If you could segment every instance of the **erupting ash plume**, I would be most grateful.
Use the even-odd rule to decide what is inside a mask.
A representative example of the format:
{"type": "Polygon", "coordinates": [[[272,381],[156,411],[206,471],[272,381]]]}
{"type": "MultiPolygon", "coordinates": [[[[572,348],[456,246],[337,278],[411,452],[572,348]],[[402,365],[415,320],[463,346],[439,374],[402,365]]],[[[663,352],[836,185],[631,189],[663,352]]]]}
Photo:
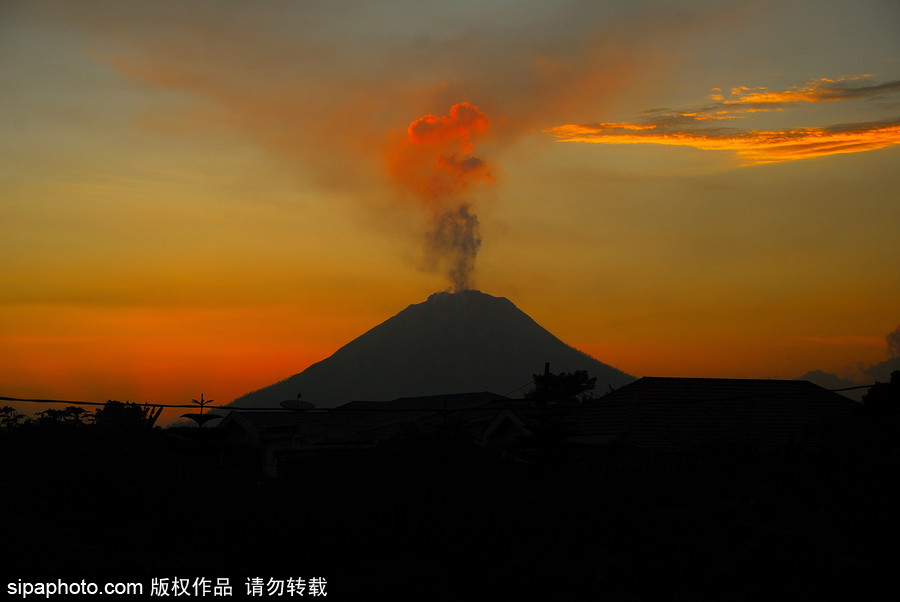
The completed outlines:
{"type": "Polygon", "coordinates": [[[443,272],[449,276],[454,292],[470,289],[471,274],[474,270],[475,259],[481,243],[477,217],[470,212],[468,205],[461,205],[456,212],[446,212],[441,214],[435,228],[427,234],[426,250],[429,254],[428,259],[430,267],[443,272]]]}
{"type": "Polygon", "coordinates": [[[455,292],[470,288],[476,258],[481,242],[477,217],[472,210],[467,194],[474,185],[492,183],[494,179],[485,160],[475,155],[473,144],[487,133],[490,125],[487,116],[471,103],[458,103],[451,108],[448,116],[425,115],[411,123],[404,138],[388,153],[388,168],[393,178],[406,190],[412,192],[429,214],[431,227],[426,236],[426,258],[428,267],[442,272],[448,277],[455,292]]]}

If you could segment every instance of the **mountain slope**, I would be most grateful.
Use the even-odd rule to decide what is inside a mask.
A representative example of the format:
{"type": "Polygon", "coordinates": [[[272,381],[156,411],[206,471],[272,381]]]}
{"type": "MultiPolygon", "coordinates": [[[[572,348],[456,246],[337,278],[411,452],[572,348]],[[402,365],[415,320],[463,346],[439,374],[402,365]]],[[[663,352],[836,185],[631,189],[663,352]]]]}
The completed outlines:
{"type": "Polygon", "coordinates": [[[539,325],[507,299],[467,289],[458,293],[436,293],[422,303],[412,305],[344,346],[328,358],[287,379],[236,399],[234,405],[259,407],[276,406],[282,400],[296,398],[298,393],[319,407],[331,407],[353,400],[389,400],[397,398],[459,392],[484,391],[519,396],[529,389],[532,374],[543,371],[544,363],[549,361],[553,372],[587,370],[597,379],[597,390],[602,391],[631,382],[634,378],[568,346],[539,325]]]}

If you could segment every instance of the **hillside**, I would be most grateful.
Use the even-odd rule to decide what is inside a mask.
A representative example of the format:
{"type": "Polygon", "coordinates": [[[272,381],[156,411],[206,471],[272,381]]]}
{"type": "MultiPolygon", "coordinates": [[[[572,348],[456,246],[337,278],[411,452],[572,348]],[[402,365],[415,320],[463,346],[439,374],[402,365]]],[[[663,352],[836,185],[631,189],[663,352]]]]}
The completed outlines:
{"type": "Polygon", "coordinates": [[[274,406],[284,399],[296,399],[298,393],[318,407],[332,407],[351,400],[388,400],[396,398],[456,392],[483,391],[519,396],[527,390],[532,374],[543,371],[545,362],[550,362],[553,372],[586,370],[597,379],[597,390],[604,391],[630,383],[634,378],[567,345],[538,324],[507,299],[472,290],[455,293],[435,293],[422,303],[414,304],[342,347],[331,356],[284,380],[236,399],[235,405],[257,407],[274,406]]]}

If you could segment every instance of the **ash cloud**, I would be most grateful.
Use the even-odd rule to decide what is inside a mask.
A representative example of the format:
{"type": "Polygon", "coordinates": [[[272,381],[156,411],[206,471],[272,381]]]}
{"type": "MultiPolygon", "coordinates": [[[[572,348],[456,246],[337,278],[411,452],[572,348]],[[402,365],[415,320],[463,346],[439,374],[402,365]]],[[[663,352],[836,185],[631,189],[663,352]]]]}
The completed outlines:
{"type": "MultiPolygon", "coordinates": [[[[835,374],[818,370],[811,370],[799,378],[803,380],[808,380],[826,388],[832,389],[845,388],[861,385],[868,385],[877,382],[890,382],[892,372],[900,369],[900,324],[896,329],[886,335],[885,339],[887,346],[887,357],[884,361],[866,366],[860,366],[856,369],[861,376],[859,380],[841,377],[835,374]]],[[[865,395],[865,390],[847,392],[846,396],[859,400],[865,395]]]]}
{"type": "Polygon", "coordinates": [[[504,4],[447,4],[446,28],[436,36],[431,14],[415,3],[401,2],[391,19],[376,3],[360,3],[348,11],[344,3],[275,3],[266,11],[235,0],[225,0],[220,11],[205,11],[190,3],[130,3],[96,0],[91,11],[78,9],[79,3],[51,0],[43,12],[80,28],[88,38],[95,57],[128,82],[184,96],[171,103],[169,93],[139,118],[142,127],[177,136],[234,132],[269,153],[296,165],[299,181],[345,192],[367,212],[374,206],[379,219],[391,212],[378,206],[407,201],[384,186],[385,158],[393,183],[401,182],[405,197],[415,197],[428,222],[429,237],[438,239],[444,215],[475,214],[473,188],[492,184],[494,171],[474,150],[490,126],[494,148],[502,152],[520,138],[564,120],[584,120],[603,110],[634,85],[655,87],[659,76],[680,59],[677,47],[698,32],[719,25],[743,27],[746,2],[708,2],[709,6],[646,9],[636,3],[584,3],[571,0],[513,11],[504,4]],[[405,132],[394,129],[408,119],[432,107],[453,107],[447,115],[424,115],[405,132]],[[489,124],[486,115],[472,104],[458,102],[475,94],[484,108],[501,117],[489,124]],[[417,145],[438,153],[422,155],[414,152],[417,145]]]}
{"type": "Polygon", "coordinates": [[[470,211],[470,207],[464,204],[454,211],[446,212],[440,215],[434,229],[426,235],[426,251],[429,263],[432,268],[445,274],[450,281],[453,292],[467,290],[471,288],[477,254],[481,245],[478,217],[470,211]]]}
{"type": "Polygon", "coordinates": [[[900,370],[900,324],[896,329],[884,337],[887,344],[887,358],[885,361],[875,364],[863,369],[863,372],[873,380],[879,382],[889,382],[891,379],[891,373],[896,370],[900,370]]]}
{"type": "Polygon", "coordinates": [[[897,328],[886,336],[886,341],[888,345],[889,358],[895,358],[900,357],[900,324],[897,328]]]}
{"type": "Polygon", "coordinates": [[[485,136],[491,126],[488,117],[473,104],[464,102],[453,105],[447,115],[439,116],[428,114],[418,118],[409,125],[406,136],[387,152],[387,168],[402,191],[410,193],[415,205],[425,210],[429,224],[425,239],[425,256],[428,269],[442,273],[447,277],[454,293],[471,287],[476,258],[481,245],[478,219],[471,202],[471,192],[474,187],[495,182],[489,164],[485,159],[474,154],[474,144],[485,136]]]}

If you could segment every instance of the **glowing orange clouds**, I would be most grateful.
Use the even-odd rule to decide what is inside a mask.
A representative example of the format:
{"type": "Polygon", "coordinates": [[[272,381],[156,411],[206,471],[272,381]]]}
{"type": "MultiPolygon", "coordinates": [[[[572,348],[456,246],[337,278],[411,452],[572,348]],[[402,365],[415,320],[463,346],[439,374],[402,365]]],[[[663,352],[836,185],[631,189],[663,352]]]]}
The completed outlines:
{"type": "Polygon", "coordinates": [[[802,102],[829,102],[863,98],[870,98],[897,91],[900,87],[900,80],[876,85],[865,85],[868,75],[835,79],[823,78],[809,82],[801,86],[796,86],[784,91],[771,91],[764,87],[760,88],[736,87],[731,90],[732,98],[726,99],[720,94],[712,94],[711,99],[720,101],[726,106],[749,106],[751,110],[766,110],[788,104],[802,102]]]}
{"type": "Polygon", "coordinates": [[[643,127],[637,132],[627,125],[611,123],[588,126],[566,125],[549,130],[564,142],[587,142],[609,144],[629,144],[646,143],[692,147],[704,150],[731,150],[747,160],[748,164],[760,164],[802,159],[844,153],[852,153],[878,149],[900,143],[900,124],[859,124],[842,128],[807,128],[778,131],[746,131],[721,129],[687,130],[678,131],[661,127],[643,127]]]}
{"type": "Polygon", "coordinates": [[[491,182],[493,178],[484,159],[473,155],[473,144],[488,131],[490,124],[487,116],[471,103],[464,102],[452,106],[448,115],[439,117],[429,114],[414,120],[408,128],[406,137],[397,145],[389,149],[387,155],[388,169],[395,181],[430,203],[438,203],[441,199],[463,191],[478,182],[491,182]]]}
{"type": "Polygon", "coordinates": [[[735,88],[731,90],[731,98],[726,99],[718,88],[711,97],[717,104],[689,111],[654,110],[646,112],[644,119],[634,123],[628,122],[562,125],[546,130],[561,141],[612,144],[628,144],[645,143],[695,147],[704,150],[730,150],[747,160],[747,164],[760,164],[802,159],[844,153],[855,153],[883,148],[900,143],[900,119],[812,128],[796,128],[784,130],[762,130],[709,127],[709,122],[746,118],[746,113],[780,110],[793,103],[830,102],[875,98],[900,91],[900,81],[876,85],[866,85],[866,76],[837,80],[823,79],[784,91],[769,91],[763,88],[735,88]]]}
{"type": "Polygon", "coordinates": [[[452,105],[449,116],[438,117],[428,114],[418,119],[409,126],[408,131],[410,140],[421,144],[438,143],[448,140],[457,140],[466,152],[472,152],[471,143],[476,136],[487,131],[489,124],[488,117],[476,107],[466,102],[452,105]]]}

